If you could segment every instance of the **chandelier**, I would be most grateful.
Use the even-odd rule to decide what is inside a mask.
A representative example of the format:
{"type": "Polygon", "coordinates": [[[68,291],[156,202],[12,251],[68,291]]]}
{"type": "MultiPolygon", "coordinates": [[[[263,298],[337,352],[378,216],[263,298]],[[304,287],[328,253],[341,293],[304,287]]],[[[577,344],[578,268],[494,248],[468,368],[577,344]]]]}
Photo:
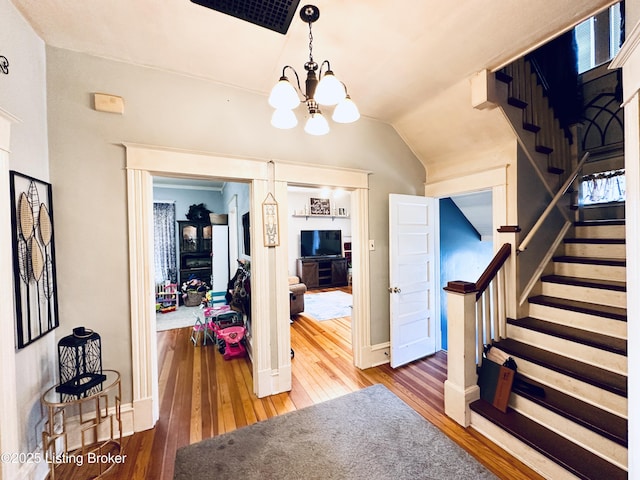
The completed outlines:
{"type": "Polygon", "coordinates": [[[319,66],[313,59],[313,46],[312,23],[318,20],[320,14],[318,7],[311,5],[305,5],[300,11],[300,18],[309,25],[309,61],[304,64],[304,68],[307,72],[304,93],[301,87],[298,74],[294,68],[288,65],[283,68],[281,77],[271,91],[269,98],[269,104],[275,109],[270,122],[275,128],[286,129],[293,128],[299,123],[294,111],[301,103],[305,103],[309,114],[304,128],[305,132],[314,135],[323,135],[329,132],[329,123],[323,115],[320,106],[335,106],[332,117],[333,121],[340,123],[351,123],[356,121],[360,116],[358,108],[348,95],[345,85],[335,77],[328,60],[324,60],[319,66]],[[286,75],[288,69],[294,73],[296,82],[295,86],[290,82],[286,75]]]}

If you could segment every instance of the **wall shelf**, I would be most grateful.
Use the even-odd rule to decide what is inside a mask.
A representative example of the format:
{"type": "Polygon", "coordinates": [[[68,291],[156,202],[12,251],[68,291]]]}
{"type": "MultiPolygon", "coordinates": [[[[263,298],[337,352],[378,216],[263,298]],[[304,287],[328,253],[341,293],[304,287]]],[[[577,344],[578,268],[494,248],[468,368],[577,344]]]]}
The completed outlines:
{"type": "Polygon", "coordinates": [[[312,214],[294,214],[291,216],[296,217],[308,219],[309,217],[316,218],[331,218],[331,220],[333,220],[337,218],[342,218],[346,219],[350,217],[347,214],[343,215],[332,215],[312,214]]]}

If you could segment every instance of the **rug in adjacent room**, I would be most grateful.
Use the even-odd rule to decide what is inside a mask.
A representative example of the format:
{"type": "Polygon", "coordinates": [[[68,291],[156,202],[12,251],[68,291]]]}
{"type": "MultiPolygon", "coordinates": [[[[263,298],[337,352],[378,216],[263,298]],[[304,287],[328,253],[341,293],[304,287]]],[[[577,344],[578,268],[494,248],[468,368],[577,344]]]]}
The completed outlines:
{"type": "Polygon", "coordinates": [[[345,317],[351,317],[352,313],[352,295],[342,291],[337,290],[328,292],[308,293],[305,294],[305,306],[304,313],[313,318],[319,321],[345,317]]]}
{"type": "Polygon", "coordinates": [[[279,416],[179,449],[176,455],[174,480],[186,480],[212,478],[218,480],[301,480],[364,480],[379,479],[468,480],[497,479],[494,475],[469,454],[412,409],[383,385],[373,386],[329,401],[279,416]]]}
{"type": "Polygon", "coordinates": [[[195,321],[194,312],[203,320],[203,312],[201,308],[197,307],[188,307],[181,305],[175,311],[164,313],[156,312],[156,331],[162,331],[179,328],[190,327],[194,325],[195,321]]]}

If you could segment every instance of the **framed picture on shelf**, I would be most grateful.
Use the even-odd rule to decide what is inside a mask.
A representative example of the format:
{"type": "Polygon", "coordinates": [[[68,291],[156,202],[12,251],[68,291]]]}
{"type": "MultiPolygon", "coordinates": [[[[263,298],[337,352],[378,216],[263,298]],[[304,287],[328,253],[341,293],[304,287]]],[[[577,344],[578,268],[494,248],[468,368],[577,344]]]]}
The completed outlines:
{"type": "Polygon", "coordinates": [[[330,199],[314,198],[310,198],[310,213],[313,215],[325,215],[329,216],[331,214],[330,203],[330,199]]]}

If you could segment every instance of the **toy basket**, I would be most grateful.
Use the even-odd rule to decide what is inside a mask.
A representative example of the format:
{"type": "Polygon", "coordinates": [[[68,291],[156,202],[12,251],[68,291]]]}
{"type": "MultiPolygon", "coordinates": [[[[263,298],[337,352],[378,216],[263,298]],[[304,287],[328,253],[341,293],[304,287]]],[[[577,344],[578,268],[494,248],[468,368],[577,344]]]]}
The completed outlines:
{"type": "Polygon", "coordinates": [[[187,296],[184,299],[184,305],[188,307],[199,306],[201,303],[204,296],[206,292],[190,291],[186,292],[187,296]]]}

